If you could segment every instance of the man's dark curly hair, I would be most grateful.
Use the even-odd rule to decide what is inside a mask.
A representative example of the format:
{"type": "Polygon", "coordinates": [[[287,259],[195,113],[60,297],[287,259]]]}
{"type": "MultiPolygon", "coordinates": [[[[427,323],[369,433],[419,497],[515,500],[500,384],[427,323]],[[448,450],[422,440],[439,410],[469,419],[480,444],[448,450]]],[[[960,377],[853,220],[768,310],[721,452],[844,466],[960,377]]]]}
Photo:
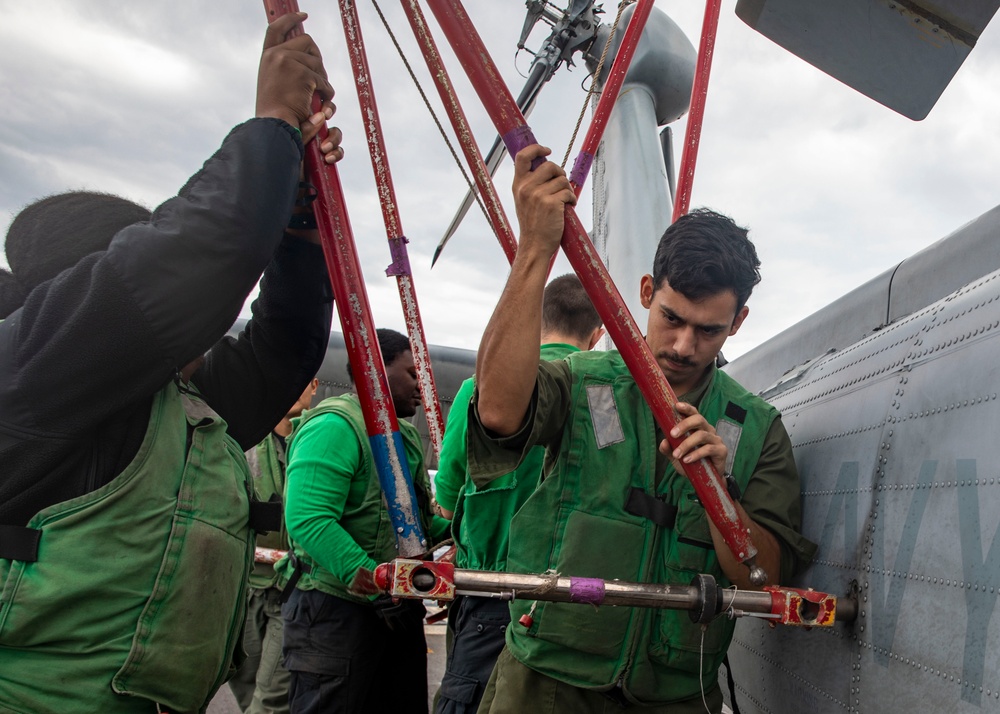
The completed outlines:
{"type": "Polygon", "coordinates": [[[653,273],[654,289],[660,289],[666,280],[670,287],[690,300],[699,300],[726,290],[731,290],[737,297],[737,312],[743,307],[761,278],[759,270],[760,264],[754,245],[749,239],[747,229],[739,226],[729,217],[702,207],[682,216],[669,227],[661,238],[654,258],[653,273]]]}

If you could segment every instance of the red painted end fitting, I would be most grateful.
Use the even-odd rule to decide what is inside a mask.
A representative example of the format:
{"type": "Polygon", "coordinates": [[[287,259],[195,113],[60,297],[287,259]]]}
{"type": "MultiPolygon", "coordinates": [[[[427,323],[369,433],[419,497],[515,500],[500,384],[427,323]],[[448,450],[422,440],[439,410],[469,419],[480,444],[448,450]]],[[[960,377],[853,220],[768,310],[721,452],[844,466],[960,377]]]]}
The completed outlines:
{"type": "Polygon", "coordinates": [[[395,568],[392,563],[383,563],[376,566],[374,574],[374,581],[380,592],[385,593],[390,591],[393,578],[391,570],[395,568]]]}
{"type": "Polygon", "coordinates": [[[533,624],[533,617],[529,614],[523,614],[519,619],[519,624],[527,629],[531,628],[533,624]]]}

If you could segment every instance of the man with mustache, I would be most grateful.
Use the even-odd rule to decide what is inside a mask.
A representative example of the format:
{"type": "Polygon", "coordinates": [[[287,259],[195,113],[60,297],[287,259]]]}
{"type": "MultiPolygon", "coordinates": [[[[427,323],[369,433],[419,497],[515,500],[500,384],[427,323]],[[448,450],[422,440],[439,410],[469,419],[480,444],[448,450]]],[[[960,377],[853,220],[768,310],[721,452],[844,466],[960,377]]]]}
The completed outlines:
{"type": "MultiPolygon", "coordinates": [[[[483,337],[478,356],[477,385],[469,427],[469,472],[478,484],[507,473],[536,444],[548,449],[541,482],[511,521],[508,570],[535,573],[553,570],[567,576],[688,584],[697,573],[711,573],[722,587],[752,588],[746,568],[733,558],[679,465],[706,457],[726,479],[740,518],[758,549],[758,562],[776,582],[784,582],[809,561],[816,546],[800,536],[800,487],[789,440],[777,411],[716,368],[716,359],[727,338],[737,333],[749,313],[746,302],[760,278],[757,254],[745,231],[727,217],[704,209],[683,217],[667,229],[657,248],[652,274],[640,279],[641,302],[649,310],[646,340],[679,400],[680,421],[671,436],[688,436],[672,451],[618,352],[583,352],[555,362],[537,361],[541,295],[549,264],[561,240],[565,207],[576,199],[562,169],[547,161],[532,172],[530,162],[550,152],[532,145],[516,156],[514,192],[520,227],[519,248],[504,292],[483,337]]],[[[547,712],[601,712],[619,708],[670,714],[722,711],[722,696],[716,679],[735,625],[723,617],[702,628],[681,611],[516,601],[511,604],[513,625],[507,631],[507,648],[500,656],[479,711],[495,714],[536,710],[542,701],[547,712]]]]}

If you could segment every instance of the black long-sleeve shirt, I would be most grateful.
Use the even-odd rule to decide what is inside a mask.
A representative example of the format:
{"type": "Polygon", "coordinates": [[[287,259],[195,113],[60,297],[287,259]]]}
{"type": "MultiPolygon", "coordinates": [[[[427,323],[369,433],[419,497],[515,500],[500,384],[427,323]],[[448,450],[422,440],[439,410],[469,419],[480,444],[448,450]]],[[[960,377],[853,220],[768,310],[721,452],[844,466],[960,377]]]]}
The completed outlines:
{"type": "Polygon", "coordinates": [[[295,197],[303,148],[297,132],[280,120],[256,119],[234,128],[221,147],[177,194],[156,209],[150,222],[132,225],[116,235],[107,251],[93,254],[30,293],[24,305],[0,324],[0,524],[23,525],[42,508],[88,492],[111,480],[132,460],[145,434],[152,397],[186,364],[208,351],[205,362],[192,379],[210,406],[228,422],[230,434],[246,449],[254,445],[277,423],[317,371],[326,351],[332,312],[329,286],[320,247],[283,234],[295,197]],[[252,304],[253,319],[238,339],[223,338],[263,270],[260,297],[252,304]]]}

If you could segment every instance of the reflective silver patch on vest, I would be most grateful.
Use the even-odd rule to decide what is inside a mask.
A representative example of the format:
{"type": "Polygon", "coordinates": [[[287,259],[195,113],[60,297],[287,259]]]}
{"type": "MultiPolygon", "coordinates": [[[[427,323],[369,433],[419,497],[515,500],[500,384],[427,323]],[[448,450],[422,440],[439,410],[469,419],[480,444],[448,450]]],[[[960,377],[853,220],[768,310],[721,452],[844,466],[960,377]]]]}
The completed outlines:
{"type": "Polygon", "coordinates": [[[257,453],[257,447],[253,447],[245,452],[245,456],[247,460],[248,466],[251,474],[254,479],[259,480],[262,475],[262,471],[260,459],[257,453]]]}
{"type": "Polygon", "coordinates": [[[717,433],[723,441],[728,449],[728,453],[724,471],[731,473],[736,454],[742,434],[743,427],[725,419],[720,419],[715,428],[717,433]]]}
{"type": "Polygon", "coordinates": [[[188,419],[193,422],[201,422],[207,420],[211,420],[220,419],[217,413],[203,401],[199,398],[194,398],[182,392],[181,396],[183,408],[188,419]]]}
{"type": "Polygon", "coordinates": [[[587,397],[597,445],[599,449],[624,441],[624,436],[611,385],[592,385],[587,387],[587,397]]]}

